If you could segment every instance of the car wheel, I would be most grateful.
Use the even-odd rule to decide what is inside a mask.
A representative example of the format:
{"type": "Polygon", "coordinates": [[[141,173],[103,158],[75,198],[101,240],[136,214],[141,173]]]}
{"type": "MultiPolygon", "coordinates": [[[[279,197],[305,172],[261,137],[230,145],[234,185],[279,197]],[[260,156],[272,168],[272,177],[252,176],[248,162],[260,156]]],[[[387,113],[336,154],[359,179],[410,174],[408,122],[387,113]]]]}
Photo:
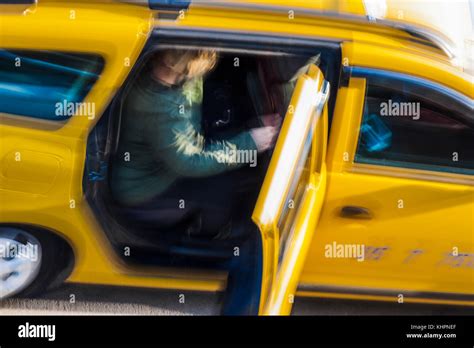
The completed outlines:
{"type": "Polygon", "coordinates": [[[60,252],[56,248],[58,245],[56,238],[48,233],[39,233],[22,229],[15,227],[0,227],[0,299],[4,299],[16,295],[31,295],[45,289],[54,278],[56,272],[55,261],[60,252]]]}

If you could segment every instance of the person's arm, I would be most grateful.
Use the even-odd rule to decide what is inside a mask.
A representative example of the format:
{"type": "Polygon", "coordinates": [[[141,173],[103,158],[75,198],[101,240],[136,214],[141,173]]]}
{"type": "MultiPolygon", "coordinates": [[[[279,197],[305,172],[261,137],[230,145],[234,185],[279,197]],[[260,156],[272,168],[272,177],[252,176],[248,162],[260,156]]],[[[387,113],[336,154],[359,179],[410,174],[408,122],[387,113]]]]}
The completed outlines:
{"type": "MultiPolygon", "coordinates": [[[[153,113],[149,115],[149,126],[146,131],[149,141],[153,148],[154,156],[162,160],[171,168],[180,175],[190,177],[201,177],[215,175],[244,165],[247,163],[235,163],[232,153],[237,150],[252,151],[257,151],[257,147],[249,132],[243,132],[233,137],[221,141],[205,139],[203,135],[198,132],[190,121],[184,117],[173,114],[171,108],[162,112],[153,113]]],[[[256,156],[249,152],[244,156],[256,156]]]]}

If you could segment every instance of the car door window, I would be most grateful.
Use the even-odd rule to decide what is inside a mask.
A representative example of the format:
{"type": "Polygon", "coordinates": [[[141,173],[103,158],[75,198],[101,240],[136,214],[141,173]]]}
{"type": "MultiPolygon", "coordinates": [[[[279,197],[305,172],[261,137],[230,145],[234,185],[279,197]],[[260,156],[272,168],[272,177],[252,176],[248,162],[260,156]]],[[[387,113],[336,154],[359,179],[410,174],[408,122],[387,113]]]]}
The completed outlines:
{"type": "Polygon", "coordinates": [[[88,54],[65,53],[49,51],[24,51],[0,50],[0,113],[25,116],[56,121],[61,121],[69,118],[73,115],[78,114],[89,117],[95,117],[95,105],[82,103],[85,97],[98,79],[104,65],[103,59],[99,56],[88,54]]]}
{"type": "Polygon", "coordinates": [[[400,74],[385,74],[378,72],[374,74],[368,73],[366,77],[367,85],[364,112],[360,128],[360,134],[355,159],[356,163],[373,164],[436,171],[466,174],[474,174],[474,119],[472,107],[472,100],[446,88],[417,78],[410,78],[400,74]]]}

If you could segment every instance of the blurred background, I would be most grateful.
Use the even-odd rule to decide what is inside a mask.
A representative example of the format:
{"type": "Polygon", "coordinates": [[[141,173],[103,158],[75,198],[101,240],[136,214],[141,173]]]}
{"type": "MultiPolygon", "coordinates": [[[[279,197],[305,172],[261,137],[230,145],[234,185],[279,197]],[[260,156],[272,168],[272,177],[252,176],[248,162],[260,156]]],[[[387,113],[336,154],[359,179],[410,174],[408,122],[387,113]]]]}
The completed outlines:
{"type": "Polygon", "coordinates": [[[365,0],[366,9],[376,18],[399,19],[410,22],[426,25],[443,33],[452,40],[455,45],[457,60],[455,63],[467,73],[474,75],[474,0],[365,0]]]}

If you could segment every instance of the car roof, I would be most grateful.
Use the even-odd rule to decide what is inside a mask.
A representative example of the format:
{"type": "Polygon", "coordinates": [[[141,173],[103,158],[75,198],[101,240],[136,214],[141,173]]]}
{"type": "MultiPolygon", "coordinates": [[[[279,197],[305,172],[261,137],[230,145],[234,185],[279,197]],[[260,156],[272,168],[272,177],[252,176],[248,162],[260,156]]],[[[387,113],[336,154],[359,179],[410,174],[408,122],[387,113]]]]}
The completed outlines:
{"type": "Polygon", "coordinates": [[[396,29],[407,33],[414,38],[425,40],[428,44],[441,50],[448,59],[453,60],[456,56],[456,48],[454,42],[434,24],[422,19],[422,16],[418,16],[416,11],[405,6],[398,4],[395,6],[393,1],[361,0],[292,0],[290,4],[287,0],[225,0],[221,1],[217,0],[190,0],[192,6],[197,6],[205,4],[214,4],[216,7],[220,3],[230,7],[247,7],[257,9],[272,9],[276,11],[301,11],[333,19],[359,22],[360,24],[375,25],[396,29]]]}
{"type": "MultiPolygon", "coordinates": [[[[348,22],[357,26],[358,30],[367,31],[380,29],[384,30],[383,35],[379,30],[378,35],[388,36],[392,35],[398,39],[403,38],[414,43],[421,44],[426,50],[425,54],[434,54],[438,55],[437,59],[442,58],[450,65],[457,66],[457,51],[454,43],[447,36],[422,22],[416,20],[417,16],[410,16],[410,21],[394,17],[395,8],[389,6],[387,0],[291,0],[291,3],[287,0],[86,0],[73,0],[67,5],[82,4],[90,6],[95,3],[109,4],[130,3],[158,10],[177,10],[186,6],[191,10],[202,6],[210,8],[223,8],[228,9],[286,13],[291,10],[324,20],[334,20],[338,22],[348,22]]],[[[64,0],[43,0],[38,2],[37,6],[57,3],[60,7],[65,5],[64,0]]]]}

